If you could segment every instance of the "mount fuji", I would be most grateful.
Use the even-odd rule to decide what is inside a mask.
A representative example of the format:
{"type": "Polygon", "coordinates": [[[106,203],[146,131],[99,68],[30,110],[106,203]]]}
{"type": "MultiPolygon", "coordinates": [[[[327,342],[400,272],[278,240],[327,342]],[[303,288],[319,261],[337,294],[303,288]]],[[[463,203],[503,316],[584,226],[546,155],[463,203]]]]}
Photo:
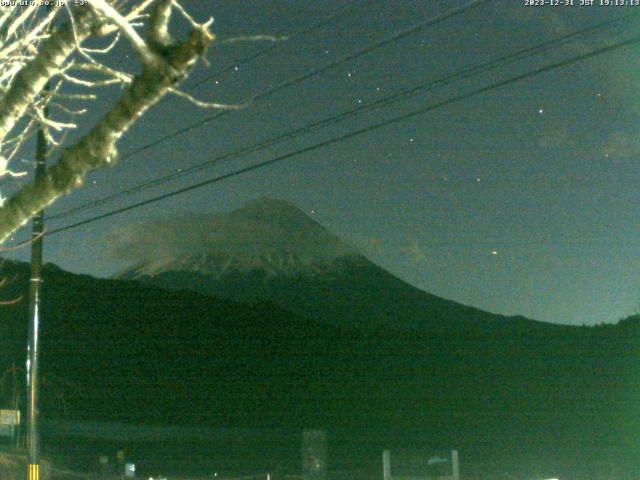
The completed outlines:
{"type": "MultiPolygon", "coordinates": [[[[43,269],[42,315],[43,417],[57,419],[289,431],[290,442],[253,445],[256,457],[272,446],[285,461],[299,462],[298,438],[290,434],[312,426],[331,431],[335,464],[351,465],[364,459],[377,467],[381,449],[423,445],[456,445],[464,453],[465,465],[507,465],[522,478],[601,478],[592,474],[605,459],[628,467],[634,476],[608,475],[617,478],[637,478],[639,420],[637,413],[640,371],[637,354],[640,335],[640,316],[611,325],[584,327],[551,324],[492,314],[425,293],[383,270],[288,202],[263,198],[230,213],[179,224],[143,224],[124,248],[140,260],[116,281],[69,273],[50,264],[43,269]],[[549,474],[533,475],[542,465],[549,474]]],[[[29,265],[5,260],[0,273],[9,280],[0,292],[0,301],[5,301],[0,318],[0,371],[7,371],[25,359],[29,279],[29,265]]],[[[219,462],[228,461],[233,445],[219,440],[219,462]]],[[[250,462],[245,445],[238,444],[234,454],[238,462],[250,462]]],[[[10,405],[7,388],[0,390],[0,403],[10,405]]],[[[58,431],[65,445],[72,443],[58,431]]]]}
{"type": "Polygon", "coordinates": [[[248,203],[235,211],[210,218],[206,226],[200,226],[199,231],[204,230],[204,241],[197,247],[167,255],[148,256],[117,276],[120,280],[134,280],[172,290],[189,290],[230,300],[248,303],[268,301],[298,314],[343,326],[371,329],[385,329],[418,331],[463,328],[519,329],[544,328],[547,324],[519,317],[506,317],[459,304],[422,291],[405,282],[373,263],[354,248],[338,238],[291,203],[283,200],[263,198],[248,203]]]}

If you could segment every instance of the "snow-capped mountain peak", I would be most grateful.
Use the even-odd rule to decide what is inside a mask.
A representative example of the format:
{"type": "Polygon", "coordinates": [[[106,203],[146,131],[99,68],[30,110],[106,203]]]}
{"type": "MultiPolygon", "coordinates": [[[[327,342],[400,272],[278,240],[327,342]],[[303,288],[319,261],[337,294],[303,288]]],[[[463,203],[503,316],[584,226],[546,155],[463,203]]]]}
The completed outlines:
{"type": "Polygon", "coordinates": [[[187,221],[183,232],[176,232],[176,221],[172,222],[171,228],[158,221],[150,227],[140,226],[155,231],[155,242],[164,246],[158,249],[158,254],[154,256],[152,247],[147,255],[128,270],[119,275],[120,278],[137,278],[143,276],[153,276],[170,271],[194,272],[209,275],[220,276],[234,272],[262,271],[269,276],[291,276],[310,273],[314,274],[331,269],[344,258],[358,256],[357,252],[308,216],[294,205],[287,201],[264,197],[247,203],[238,209],[231,212],[208,217],[201,217],[197,221],[187,221]],[[190,235],[190,239],[181,242],[176,240],[169,242],[163,235],[170,237],[190,235]]]}

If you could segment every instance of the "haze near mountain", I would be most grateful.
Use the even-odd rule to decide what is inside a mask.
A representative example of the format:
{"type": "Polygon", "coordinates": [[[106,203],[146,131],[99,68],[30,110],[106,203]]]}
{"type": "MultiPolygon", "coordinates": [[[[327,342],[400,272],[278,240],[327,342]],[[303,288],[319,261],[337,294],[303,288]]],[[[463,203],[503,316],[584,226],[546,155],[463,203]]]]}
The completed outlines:
{"type": "Polygon", "coordinates": [[[211,216],[198,215],[176,220],[162,220],[143,225],[131,226],[116,232],[112,241],[116,243],[113,252],[116,256],[137,261],[136,265],[123,275],[129,277],[145,275],[154,276],[167,271],[187,271],[219,276],[234,272],[247,272],[259,270],[270,276],[294,276],[332,268],[337,259],[357,256],[356,251],[333,235],[289,202],[266,198],[262,198],[246,204],[241,208],[230,213],[211,216]]]}

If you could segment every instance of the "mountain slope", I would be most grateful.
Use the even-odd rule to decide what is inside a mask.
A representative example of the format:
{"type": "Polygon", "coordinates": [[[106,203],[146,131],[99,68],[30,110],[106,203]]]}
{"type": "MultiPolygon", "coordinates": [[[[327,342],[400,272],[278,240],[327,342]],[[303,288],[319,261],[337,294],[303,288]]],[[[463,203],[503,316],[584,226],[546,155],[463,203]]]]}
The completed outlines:
{"type": "Polygon", "coordinates": [[[417,331],[435,329],[498,328],[508,330],[547,329],[548,325],[518,317],[510,318],[485,312],[428,294],[404,282],[376,265],[340,240],[293,205],[286,201],[263,198],[247,204],[235,211],[213,217],[199,232],[209,236],[198,249],[182,252],[171,258],[164,255],[150,256],[119,275],[118,279],[132,279],[174,290],[184,289],[241,302],[269,301],[301,315],[319,319],[332,324],[370,329],[377,328],[417,331]]]}
{"type": "Polygon", "coordinates": [[[178,253],[172,257],[168,254],[151,255],[119,276],[124,280],[147,275],[152,276],[163,271],[195,271],[218,277],[227,273],[259,270],[270,276],[293,276],[303,273],[309,275],[323,272],[332,265],[334,260],[355,255],[355,251],[287,201],[263,198],[252,202],[233,212],[206,218],[206,229],[197,231],[198,244],[175,245],[173,251],[178,253]]]}
{"type": "MultiPolygon", "coordinates": [[[[377,465],[381,449],[454,446],[460,449],[470,478],[474,468],[495,474],[498,468],[526,477],[592,479],[600,467],[605,479],[611,461],[627,470],[612,476],[626,479],[638,474],[640,377],[637,348],[640,338],[640,321],[634,318],[615,326],[583,329],[491,314],[419,291],[370,262],[287,202],[260,199],[233,213],[216,217],[194,232],[206,242],[198,248],[180,239],[178,251],[144,244],[155,255],[123,275],[131,280],[103,280],[69,273],[50,265],[44,271],[42,315],[42,413],[48,418],[278,430],[291,440],[278,452],[292,465],[299,463],[297,437],[304,427],[324,427],[330,432],[333,466],[377,465]]],[[[0,369],[23,363],[26,334],[26,302],[0,307],[0,369]]],[[[13,280],[0,291],[1,300],[23,296],[28,288],[28,265],[5,261],[2,274],[13,280]]],[[[248,462],[265,453],[255,444],[251,452],[218,442],[223,461],[248,462]]],[[[2,386],[0,398],[7,402],[8,385],[2,386]]]]}
{"type": "MultiPolygon", "coordinates": [[[[296,452],[297,436],[301,428],[323,426],[331,433],[333,462],[377,461],[381,448],[454,444],[463,452],[467,466],[489,461],[513,471],[537,465],[558,472],[592,471],[598,462],[615,458],[631,470],[637,453],[639,370],[636,353],[640,330],[637,320],[606,328],[569,328],[549,325],[542,329],[490,329],[401,331],[352,329],[324,324],[288,312],[270,303],[242,305],[187,291],[169,291],[128,281],[100,280],[48,267],[44,275],[42,340],[43,416],[75,419],[248,428],[272,428],[291,432],[289,451],[296,452]]],[[[0,366],[4,368],[24,358],[26,304],[4,307],[0,320],[0,366]]],[[[7,300],[27,290],[28,266],[6,262],[3,271],[8,278],[17,278],[2,293],[7,300]]]]}

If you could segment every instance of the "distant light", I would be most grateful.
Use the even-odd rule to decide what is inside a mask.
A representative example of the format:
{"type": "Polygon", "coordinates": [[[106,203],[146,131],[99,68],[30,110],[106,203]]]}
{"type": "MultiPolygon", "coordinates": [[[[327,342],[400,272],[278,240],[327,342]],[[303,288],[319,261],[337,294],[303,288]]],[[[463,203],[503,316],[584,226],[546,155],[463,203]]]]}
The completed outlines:
{"type": "Polygon", "coordinates": [[[495,251],[495,250],[491,252],[492,254],[492,255],[496,256],[494,255],[498,255],[498,251],[495,251]]]}
{"type": "Polygon", "coordinates": [[[542,108],[539,109],[539,114],[543,114],[544,113],[544,109],[542,108]]]}

